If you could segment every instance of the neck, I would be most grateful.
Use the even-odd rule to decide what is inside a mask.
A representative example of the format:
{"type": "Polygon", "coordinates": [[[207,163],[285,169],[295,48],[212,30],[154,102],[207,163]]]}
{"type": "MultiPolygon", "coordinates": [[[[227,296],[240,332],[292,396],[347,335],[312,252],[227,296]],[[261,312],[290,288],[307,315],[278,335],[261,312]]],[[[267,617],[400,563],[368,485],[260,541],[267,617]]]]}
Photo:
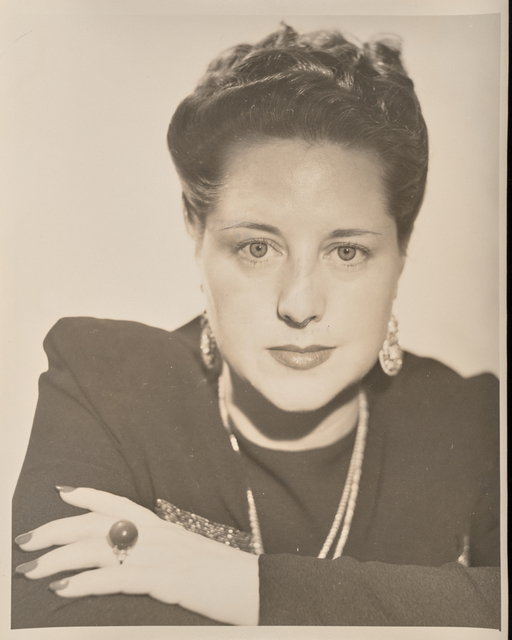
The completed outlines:
{"type": "Polygon", "coordinates": [[[358,414],[358,388],[354,386],[344,391],[326,405],[317,410],[304,412],[290,412],[281,410],[270,402],[250,384],[236,375],[224,364],[223,371],[224,397],[228,413],[237,430],[249,440],[260,446],[275,450],[296,451],[324,447],[334,443],[350,433],[357,426],[358,414]]]}

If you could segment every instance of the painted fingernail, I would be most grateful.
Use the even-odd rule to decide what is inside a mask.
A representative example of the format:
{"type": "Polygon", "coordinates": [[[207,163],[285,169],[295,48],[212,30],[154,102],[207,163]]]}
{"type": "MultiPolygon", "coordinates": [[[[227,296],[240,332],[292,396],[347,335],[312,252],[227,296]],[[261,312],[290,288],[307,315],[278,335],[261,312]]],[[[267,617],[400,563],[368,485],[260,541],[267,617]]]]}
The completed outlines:
{"type": "Polygon", "coordinates": [[[74,487],[66,486],[62,486],[56,485],[56,489],[60,492],[67,493],[74,491],[75,489],[74,487]]]}
{"type": "Polygon", "coordinates": [[[32,536],[32,532],[27,532],[29,533],[22,534],[16,537],[15,539],[15,543],[19,545],[21,545],[25,544],[31,540],[32,536]]]}
{"type": "Polygon", "coordinates": [[[56,581],[55,581],[49,584],[49,588],[54,591],[62,590],[63,589],[68,585],[69,581],[69,579],[64,579],[56,581]]]}
{"type": "Polygon", "coordinates": [[[16,567],[15,572],[25,574],[33,570],[37,567],[37,561],[35,560],[20,565],[16,567]]]}

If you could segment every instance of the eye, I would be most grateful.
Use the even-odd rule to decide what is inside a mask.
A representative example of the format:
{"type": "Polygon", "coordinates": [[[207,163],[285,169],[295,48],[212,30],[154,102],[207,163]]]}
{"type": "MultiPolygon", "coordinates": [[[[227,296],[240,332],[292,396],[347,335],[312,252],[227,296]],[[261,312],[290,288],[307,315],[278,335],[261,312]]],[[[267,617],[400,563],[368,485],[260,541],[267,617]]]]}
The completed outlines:
{"type": "Polygon", "coordinates": [[[333,260],[339,266],[343,266],[347,268],[351,267],[355,267],[362,263],[370,256],[371,252],[367,247],[362,246],[350,243],[345,243],[347,244],[338,245],[331,249],[328,254],[331,260],[333,260]]]}
{"type": "Polygon", "coordinates": [[[263,264],[283,254],[282,253],[279,246],[269,239],[260,239],[254,238],[238,244],[237,251],[240,258],[253,265],[263,264]]]}
{"type": "Polygon", "coordinates": [[[268,245],[266,243],[258,242],[251,242],[249,245],[249,250],[252,256],[256,258],[260,258],[264,257],[267,253],[268,249],[268,245]]]}
{"type": "Polygon", "coordinates": [[[340,246],[337,250],[338,255],[340,259],[347,262],[352,261],[356,257],[357,253],[357,248],[353,246],[340,246]]]}

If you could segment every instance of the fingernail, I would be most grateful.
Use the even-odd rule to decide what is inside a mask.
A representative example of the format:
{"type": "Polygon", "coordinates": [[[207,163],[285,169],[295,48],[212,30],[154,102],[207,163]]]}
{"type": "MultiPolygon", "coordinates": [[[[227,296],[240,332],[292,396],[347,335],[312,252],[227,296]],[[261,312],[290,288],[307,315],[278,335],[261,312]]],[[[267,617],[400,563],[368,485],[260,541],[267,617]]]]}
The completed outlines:
{"type": "Polygon", "coordinates": [[[67,493],[74,491],[76,489],[73,487],[56,485],[56,489],[60,492],[67,493]]]}
{"type": "Polygon", "coordinates": [[[37,567],[37,561],[35,560],[20,565],[16,567],[15,572],[25,574],[31,571],[37,567]]]}
{"type": "Polygon", "coordinates": [[[15,539],[15,543],[19,545],[21,545],[25,544],[31,540],[32,536],[32,532],[27,532],[29,533],[22,534],[16,537],[15,539]]]}
{"type": "Polygon", "coordinates": [[[54,591],[62,590],[63,589],[68,585],[69,581],[69,579],[60,579],[62,580],[55,581],[49,584],[49,588],[54,591]]]}

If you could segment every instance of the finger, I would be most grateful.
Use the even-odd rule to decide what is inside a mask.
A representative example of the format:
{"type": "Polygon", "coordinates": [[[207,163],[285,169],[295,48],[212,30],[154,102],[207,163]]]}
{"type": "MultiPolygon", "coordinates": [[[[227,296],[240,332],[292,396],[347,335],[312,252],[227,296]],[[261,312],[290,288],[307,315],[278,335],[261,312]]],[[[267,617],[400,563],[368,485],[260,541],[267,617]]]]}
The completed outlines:
{"type": "Polygon", "coordinates": [[[16,569],[18,573],[23,573],[28,579],[37,579],[65,571],[77,570],[95,567],[104,567],[118,564],[118,559],[106,539],[92,539],[66,545],[53,550],[33,561],[20,566],[16,569]]]}
{"type": "Polygon", "coordinates": [[[50,587],[56,594],[62,597],[80,597],[90,595],[102,595],[118,593],[133,594],[148,594],[151,589],[150,585],[152,569],[138,566],[118,565],[83,572],[72,577],[52,583],[50,587]]]}
{"type": "Polygon", "coordinates": [[[161,520],[158,516],[148,509],[137,504],[127,498],[96,489],[82,488],[60,490],[60,495],[63,500],[69,504],[92,511],[94,511],[120,519],[133,520],[136,524],[152,526],[161,520]]]}
{"type": "Polygon", "coordinates": [[[27,534],[17,537],[16,541],[22,550],[27,551],[34,551],[57,545],[62,545],[80,541],[93,537],[103,537],[115,521],[115,518],[97,513],[87,513],[87,514],[60,519],[52,521],[38,528],[27,534]],[[29,535],[28,539],[25,537],[29,535]]]}

